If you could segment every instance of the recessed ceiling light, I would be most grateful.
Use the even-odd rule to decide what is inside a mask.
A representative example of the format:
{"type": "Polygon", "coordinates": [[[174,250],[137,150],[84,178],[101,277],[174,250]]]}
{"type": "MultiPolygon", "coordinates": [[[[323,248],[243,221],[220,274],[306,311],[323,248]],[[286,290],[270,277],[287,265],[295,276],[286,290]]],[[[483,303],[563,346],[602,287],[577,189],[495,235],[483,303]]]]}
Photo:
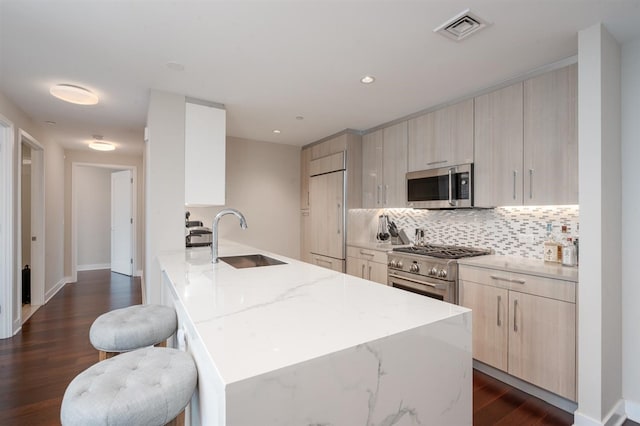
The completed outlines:
{"type": "Polygon", "coordinates": [[[48,120],[44,122],[45,124],[50,125],[54,125],[57,123],[54,121],[48,120]]]}
{"type": "Polygon", "coordinates": [[[366,75],[360,79],[361,83],[366,84],[370,84],[374,82],[375,81],[375,77],[368,75],[366,75]]]}
{"type": "Polygon", "coordinates": [[[81,105],[94,105],[98,103],[99,99],[97,95],[85,88],[78,86],[67,84],[58,84],[50,88],[50,94],[57,98],[70,103],[81,105]]]}
{"type": "Polygon", "coordinates": [[[296,120],[304,120],[304,117],[302,116],[296,116],[296,118],[295,116],[296,120]]]}
{"type": "Polygon", "coordinates": [[[115,145],[111,143],[107,142],[99,141],[94,141],[89,144],[89,148],[99,151],[111,151],[115,150],[115,145]]]}
{"type": "Polygon", "coordinates": [[[281,132],[280,130],[276,129],[274,129],[273,132],[275,134],[280,134],[281,132]]]}

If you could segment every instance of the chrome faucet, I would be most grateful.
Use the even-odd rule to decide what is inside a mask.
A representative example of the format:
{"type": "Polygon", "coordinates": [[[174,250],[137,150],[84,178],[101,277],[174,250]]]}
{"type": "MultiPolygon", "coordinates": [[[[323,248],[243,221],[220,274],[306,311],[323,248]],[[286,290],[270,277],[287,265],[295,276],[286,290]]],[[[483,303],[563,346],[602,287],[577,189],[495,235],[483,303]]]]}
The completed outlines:
{"type": "Polygon", "coordinates": [[[226,215],[231,214],[235,215],[240,221],[240,225],[242,229],[247,229],[247,223],[245,218],[241,212],[235,209],[230,208],[221,210],[215,217],[213,221],[212,230],[212,243],[211,247],[212,255],[212,263],[218,263],[218,225],[220,220],[222,216],[226,215]]]}

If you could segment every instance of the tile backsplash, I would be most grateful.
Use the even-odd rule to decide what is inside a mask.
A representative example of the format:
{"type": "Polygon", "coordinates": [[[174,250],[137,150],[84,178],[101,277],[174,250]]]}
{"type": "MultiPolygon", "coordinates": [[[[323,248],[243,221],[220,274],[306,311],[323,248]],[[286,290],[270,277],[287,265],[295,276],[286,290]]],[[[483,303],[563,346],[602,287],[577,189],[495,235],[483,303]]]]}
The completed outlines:
{"type": "Polygon", "coordinates": [[[426,210],[408,209],[389,209],[385,210],[367,209],[350,210],[348,215],[349,225],[348,241],[374,241],[379,215],[384,213],[412,238],[416,228],[423,228],[425,232],[425,239],[429,242],[437,244],[458,245],[482,248],[492,248],[498,255],[514,255],[543,260],[542,246],[547,237],[546,224],[552,223],[553,233],[559,236],[563,225],[567,225],[569,234],[574,236],[579,234],[579,206],[545,206],[541,207],[503,207],[492,209],[426,210]]]}

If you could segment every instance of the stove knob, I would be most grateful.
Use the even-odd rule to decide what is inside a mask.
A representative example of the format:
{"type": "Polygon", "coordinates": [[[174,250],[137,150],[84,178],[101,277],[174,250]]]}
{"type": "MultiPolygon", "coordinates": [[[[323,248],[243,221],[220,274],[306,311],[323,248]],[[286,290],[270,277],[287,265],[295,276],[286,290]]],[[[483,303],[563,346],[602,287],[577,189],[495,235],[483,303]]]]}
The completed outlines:
{"type": "Polygon", "coordinates": [[[397,268],[398,266],[398,261],[396,259],[392,259],[390,263],[390,266],[393,268],[397,268]]]}
{"type": "Polygon", "coordinates": [[[398,260],[396,266],[398,269],[402,269],[403,265],[402,261],[400,260],[398,260]]]}
{"type": "Polygon", "coordinates": [[[447,276],[447,271],[443,269],[441,269],[438,273],[438,277],[442,278],[446,278],[447,276]]]}
{"type": "Polygon", "coordinates": [[[410,272],[417,273],[420,271],[419,265],[415,262],[410,266],[410,272]]]}
{"type": "Polygon", "coordinates": [[[428,274],[432,276],[437,276],[438,272],[436,268],[434,267],[433,267],[429,270],[428,274]]]}

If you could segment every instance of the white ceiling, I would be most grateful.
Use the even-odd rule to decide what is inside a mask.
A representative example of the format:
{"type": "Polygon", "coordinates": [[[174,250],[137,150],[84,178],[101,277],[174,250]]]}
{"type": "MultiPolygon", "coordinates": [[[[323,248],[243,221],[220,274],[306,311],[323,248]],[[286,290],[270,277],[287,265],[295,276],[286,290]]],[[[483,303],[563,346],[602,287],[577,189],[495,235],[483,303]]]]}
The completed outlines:
{"type": "Polygon", "coordinates": [[[227,134],[246,138],[301,146],[347,128],[364,130],[504,81],[539,67],[577,54],[577,31],[602,21],[621,43],[640,37],[640,0],[504,0],[338,1],[304,0],[293,1],[95,0],[0,0],[0,90],[37,122],[54,121],[48,128],[60,144],[69,149],[86,149],[86,141],[95,133],[117,143],[121,153],[140,153],[150,88],[164,90],[227,105],[227,134]],[[466,8],[494,24],[459,43],[431,31],[466,8]],[[62,102],[47,94],[50,86],[57,83],[79,84],[97,93],[102,100],[97,106],[81,107],[62,102]],[[366,86],[358,80],[367,73],[376,76],[376,83],[366,86]],[[184,64],[183,72],[166,67],[169,61],[184,64]]]}

